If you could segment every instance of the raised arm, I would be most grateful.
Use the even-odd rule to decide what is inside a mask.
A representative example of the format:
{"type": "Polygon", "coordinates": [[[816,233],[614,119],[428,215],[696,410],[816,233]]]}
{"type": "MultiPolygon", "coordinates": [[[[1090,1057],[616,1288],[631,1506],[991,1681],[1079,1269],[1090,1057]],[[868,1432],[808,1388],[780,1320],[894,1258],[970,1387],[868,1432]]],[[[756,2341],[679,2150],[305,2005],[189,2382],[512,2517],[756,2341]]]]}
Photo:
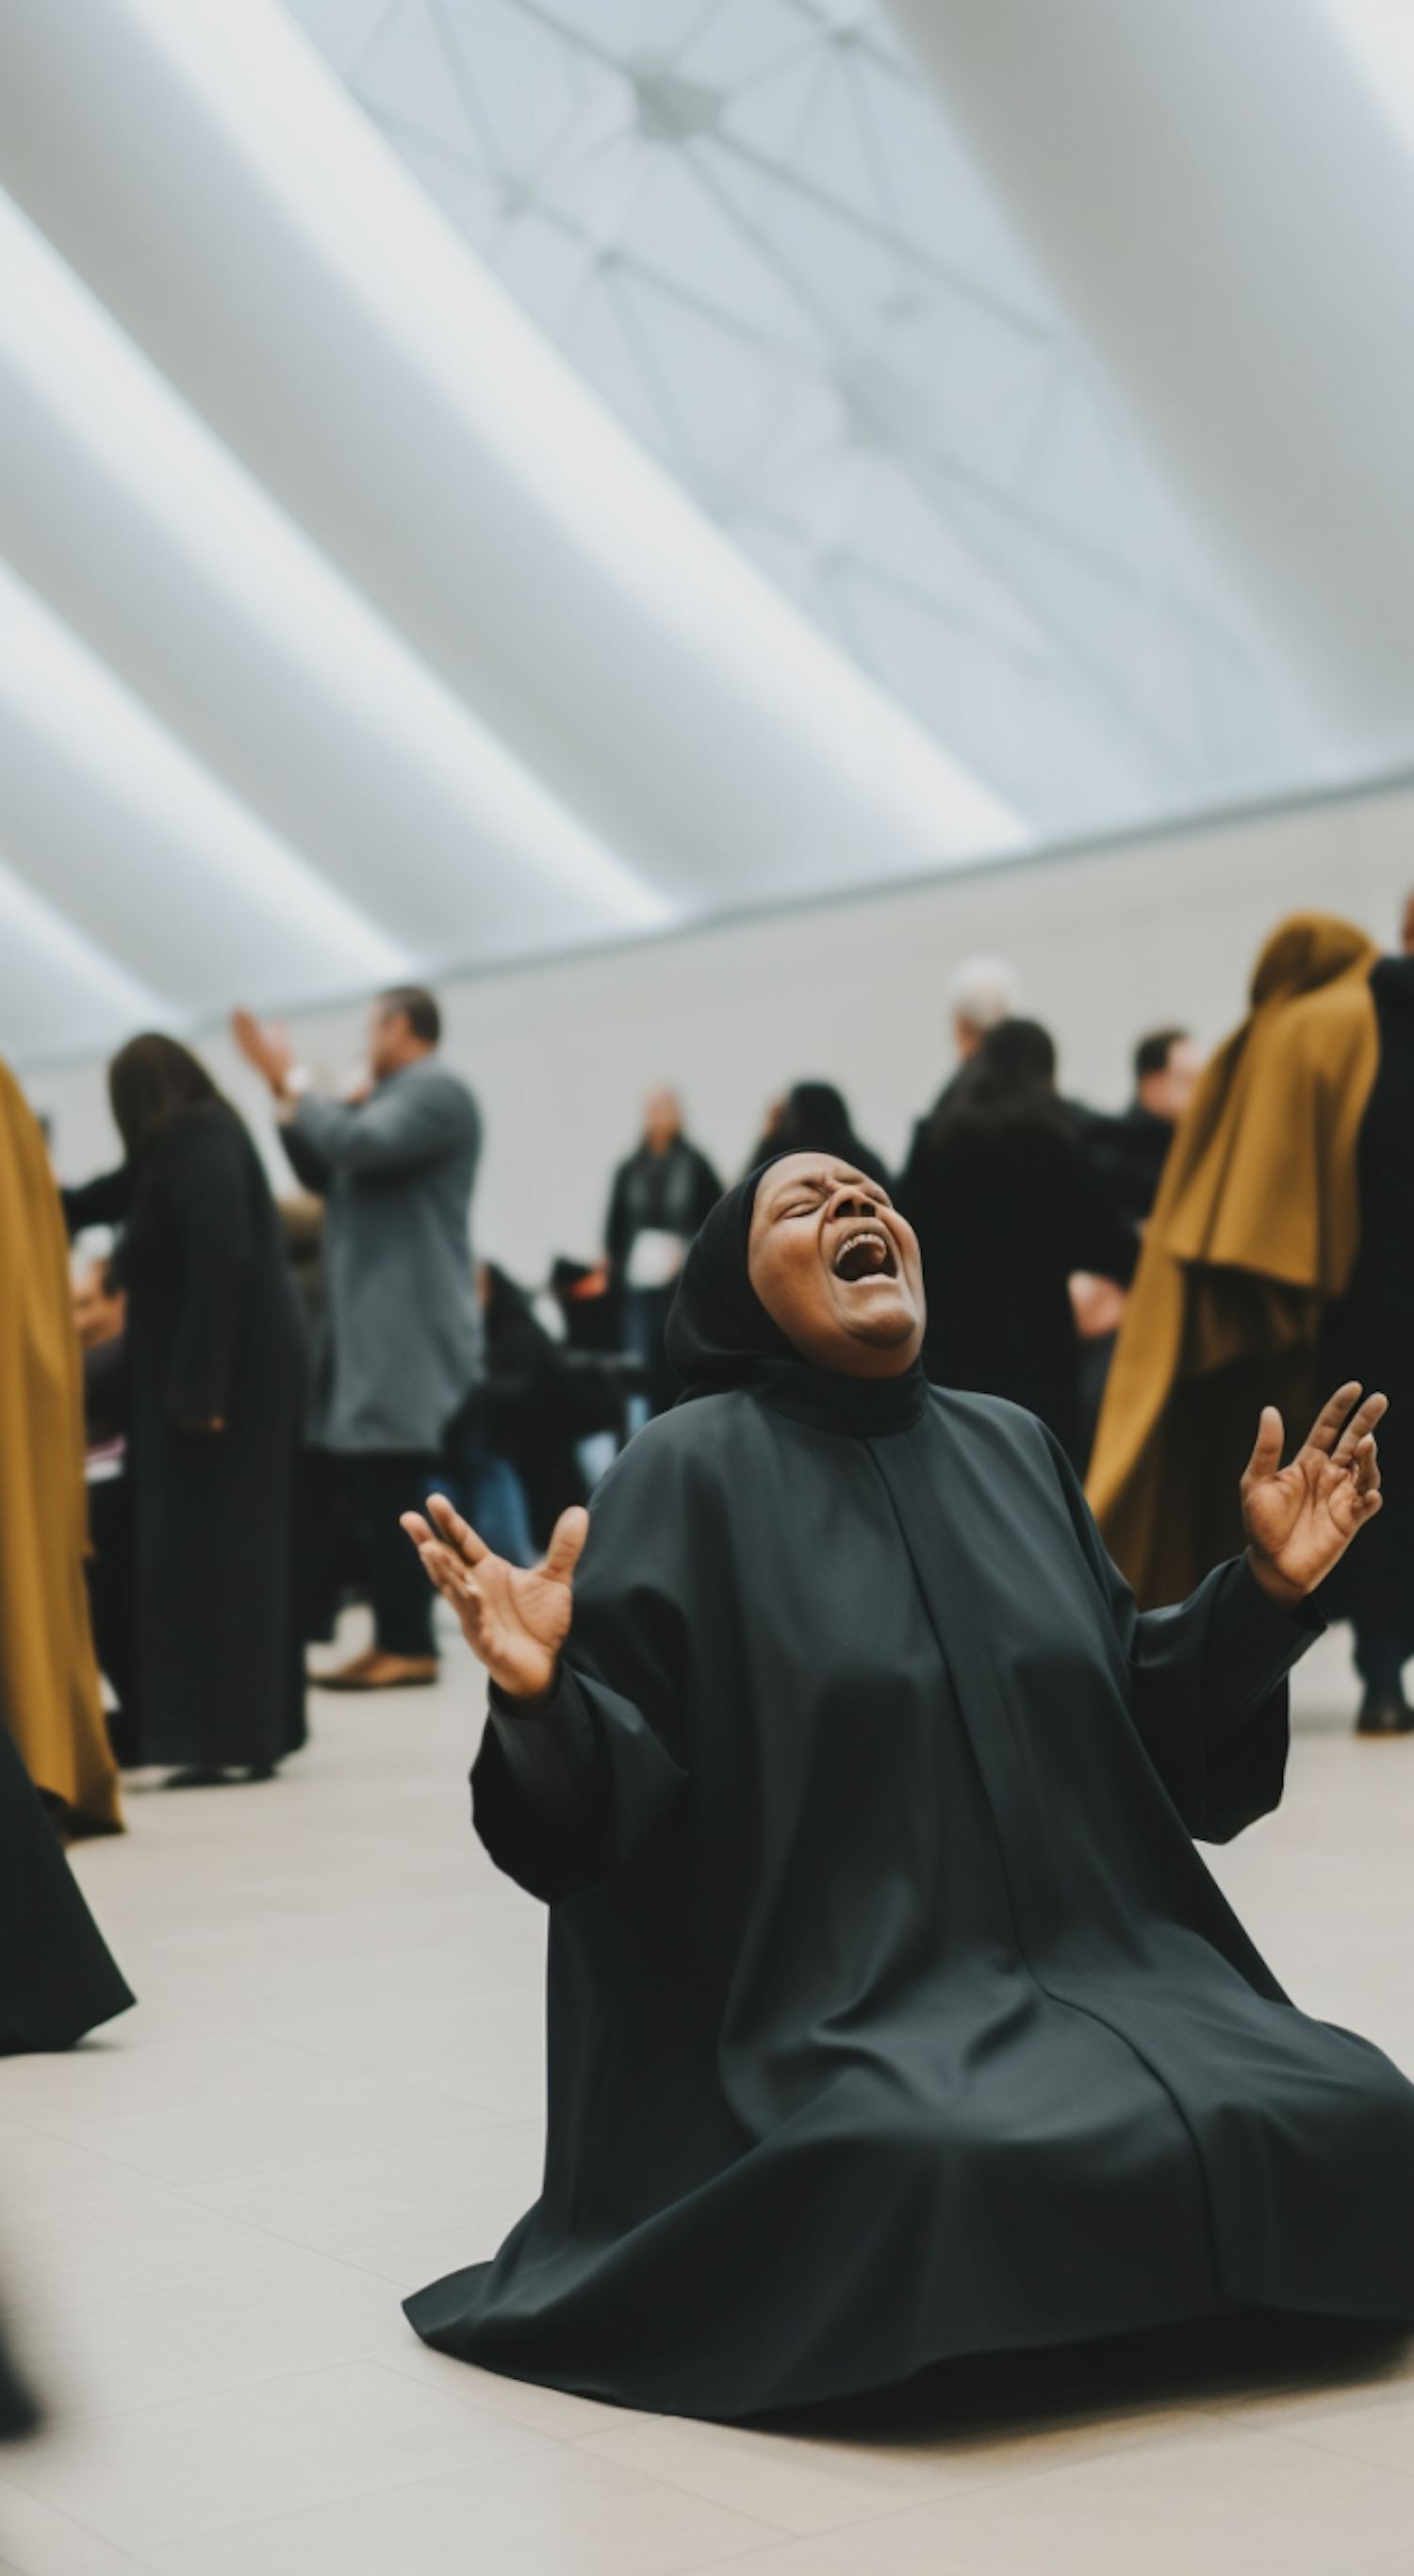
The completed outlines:
{"type": "Polygon", "coordinates": [[[298,1103],[286,1127],[287,1137],[308,1144],[332,1172],[390,1175],[423,1167],[463,1144],[475,1151],[479,1138],[475,1108],[468,1095],[453,1080],[398,1077],[380,1085],[364,1102],[351,1105],[305,1096],[298,1103]]]}
{"type": "Polygon", "coordinates": [[[1274,1408],[1265,1409],[1241,1491],[1249,1545],[1245,1556],[1217,1567],[1181,1605],[1142,1613],[1106,1551],[1073,1471],[1057,1446],[1052,1449],[1074,1523],[1131,1671],[1135,1722],[1152,1761],[1191,1832],[1204,1839],[1225,1842],[1280,1802],[1288,1743],[1287,1676],[1326,1624],[1314,1597],[1321,1581],[1380,1505],[1374,1428],[1387,1406],[1352,1383],[1331,1398],[1295,1460],[1281,1468],[1282,1423],[1274,1408]]]}

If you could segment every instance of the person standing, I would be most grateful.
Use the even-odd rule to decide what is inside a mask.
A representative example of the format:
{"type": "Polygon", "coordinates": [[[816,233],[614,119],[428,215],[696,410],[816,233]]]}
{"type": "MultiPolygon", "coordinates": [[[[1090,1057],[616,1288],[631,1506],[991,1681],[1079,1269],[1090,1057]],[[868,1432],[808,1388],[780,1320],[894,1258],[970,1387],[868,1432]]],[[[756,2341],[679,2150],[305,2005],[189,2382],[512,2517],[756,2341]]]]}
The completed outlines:
{"type": "Polygon", "coordinates": [[[1192,1099],[1204,1066],[1204,1055],[1188,1031],[1170,1027],[1144,1036],[1134,1052],[1134,1095],[1127,1109],[1116,1116],[1088,1112],[1080,1134],[1116,1214],[1139,1230],[1151,1215],[1176,1127],[1192,1099]]]}
{"type": "Polygon", "coordinates": [[[1047,1032],[1030,1020],[1008,1020],[991,1029],[918,1131],[898,1193],[899,1207],[919,1237],[928,1294],[928,1326],[923,1355],[928,1376],[938,1385],[1008,1398],[1040,1416],[1074,1461],[1080,1444],[1080,1344],[1068,1292],[1071,1274],[1086,1271],[1123,1286],[1133,1273],[1138,1239],[1112,1212],[1055,1092],[1055,1050],[1047,1032]]]}
{"type": "Polygon", "coordinates": [[[748,1174],[776,1156],[789,1151],[812,1151],[830,1155],[860,1170],[889,1190],[893,1179],[880,1154],[856,1137],[846,1100],[836,1086],[816,1079],[796,1083],[774,1107],[768,1124],[757,1143],[746,1166],[748,1174]]]}
{"type": "Polygon", "coordinates": [[[659,1415],[675,1402],[679,1386],[664,1357],[664,1334],[677,1283],[689,1246],[723,1188],[709,1160],[685,1137],[680,1101],[670,1089],[659,1087],[646,1097],[642,1143],[615,1173],[606,1227],[606,1250],[615,1282],[621,1293],[625,1341],[647,1371],[649,1412],[659,1415]]]}
{"type": "Polygon", "coordinates": [[[374,1645],[320,1682],[328,1689],[368,1691],[433,1682],[438,1668],[427,1589],[400,1533],[399,1514],[419,1505],[439,1472],[447,1429],[477,1378],[481,1339],[470,1243],[470,1206],[481,1142],[480,1112],[467,1085],[436,1059],[442,1025],[434,997],[418,987],[399,987],[376,999],[368,1026],[368,1089],[360,1100],[317,1098],[286,1037],[239,1011],[232,1022],[236,1044],[272,1089],[286,1154],[300,1182],[325,1200],[323,1320],[317,1347],[314,1443],[334,1456],[367,1539],[374,1645]]]}
{"type": "Polygon", "coordinates": [[[142,1758],[174,1767],[173,1785],[214,1785],[233,1771],[264,1778],[304,1740],[304,1700],[294,1566],[295,1491],[306,1374],[305,1344],[268,1181],[248,1131],[197,1058],[169,1036],[145,1033],[120,1050],[109,1067],[109,1100],[126,1156],[121,1168],[63,1196],[71,1232],[99,1223],[122,1228],[110,1273],[126,1291],[135,1552],[135,1652],[141,1695],[142,1758]]]}
{"type": "Polygon", "coordinates": [[[1414,1279],[1414,957],[1383,957],[1362,929],[1329,915],[1303,914],[1285,920],[1266,943],[1253,973],[1250,1014],[1209,1065],[1167,1165],[1115,1356],[1090,1479],[1091,1499],[1111,1549],[1145,1604],[1164,1599],[1222,1559],[1234,1522],[1222,1478],[1240,1446],[1254,1388],[1266,1389],[1298,1406],[1328,1361],[1350,1351],[1390,1398],[1389,1499],[1365,1562],[1344,1572],[1328,1599],[1332,1615],[1352,1620],[1364,1697],[1355,1725],[1363,1736],[1390,1736],[1414,1729],[1401,1672],[1414,1649],[1414,1279]]]}
{"type": "Polygon", "coordinates": [[[86,1540],[80,1359],[73,1323],[64,1223],[42,1131],[9,1068],[0,1063],[0,1721],[13,1737],[31,1779],[67,1835],[121,1830],[116,1764],[106,1737],[85,1593],[84,1560],[86,1540]]]}

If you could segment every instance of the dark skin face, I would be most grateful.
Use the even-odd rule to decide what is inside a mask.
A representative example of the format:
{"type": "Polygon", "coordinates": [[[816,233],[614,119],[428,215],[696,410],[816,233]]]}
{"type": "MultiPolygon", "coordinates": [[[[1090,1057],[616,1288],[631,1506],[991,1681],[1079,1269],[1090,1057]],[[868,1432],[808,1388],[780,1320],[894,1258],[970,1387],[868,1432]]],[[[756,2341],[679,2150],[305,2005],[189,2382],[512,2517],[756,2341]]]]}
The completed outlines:
{"type": "Polygon", "coordinates": [[[920,1255],[916,1236],[880,1186],[847,1164],[827,1155],[800,1152],[771,1165],[758,1189],[748,1243],[749,1280],[767,1311],[805,1358],[836,1373],[873,1380],[899,1377],[911,1367],[921,1350],[926,1314],[920,1255]]]}

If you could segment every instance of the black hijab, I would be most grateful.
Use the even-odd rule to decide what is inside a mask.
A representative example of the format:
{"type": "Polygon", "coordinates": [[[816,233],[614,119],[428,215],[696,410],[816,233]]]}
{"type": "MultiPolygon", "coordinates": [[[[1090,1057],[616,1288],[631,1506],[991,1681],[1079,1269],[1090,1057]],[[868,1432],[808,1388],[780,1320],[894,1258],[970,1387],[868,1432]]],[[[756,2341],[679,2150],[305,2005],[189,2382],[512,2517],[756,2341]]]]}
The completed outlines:
{"type": "Polygon", "coordinates": [[[778,1154],[766,1161],[717,1201],[693,1242],[682,1271],[666,1330],[666,1358],[683,1385],[680,1403],[739,1386],[761,1395],[773,1408],[823,1428],[880,1434],[908,1427],[921,1414],[928,1392],[920,1360],[898,1379],[856,1379],[809,1362],[769,1314],[749,1280],[749,1238],[757,1190],[766,1171],[789,1154],[778,1154]]]}

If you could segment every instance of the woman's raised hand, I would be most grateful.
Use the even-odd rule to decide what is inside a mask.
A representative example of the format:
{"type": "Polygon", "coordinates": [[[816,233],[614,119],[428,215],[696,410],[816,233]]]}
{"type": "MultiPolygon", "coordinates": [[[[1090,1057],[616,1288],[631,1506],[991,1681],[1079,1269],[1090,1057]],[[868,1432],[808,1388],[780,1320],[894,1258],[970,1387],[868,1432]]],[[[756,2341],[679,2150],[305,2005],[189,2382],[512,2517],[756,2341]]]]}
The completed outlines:
{"type": "Polygon", "coordinates": [[[1386,1396],[1376,1393],[1363,1398],[1360,1383],[1351,1381],[1338,1389],[1321,1411],[1302,1449],[1286,1468],[1280,1466],[1285,1427],[1274,1406],[1263,1408],[1253,1453],[1240,1485],[1251,1569],[1273,1597],[1287,1604],[1308,1594],[1329,1573],[1359,1529],[1382,1508],[1375,1427],[1389,1406],[1386,1396]]]}
{"type": "Polygon", "coordinates": [[[554,1685],[561,1648],[571,1625],[573,1574],[588,1534],[589,1514],[580,1506],[561,1513],[541,1566],[522,1570],[493,1554],[443,1495],[432,1495],[427,1504],[434,1527],[419,1513],[409,1512],[400,1518],[435,1586],[455,1610],[466,1639],[499,1688],[509,1697],[528,1701],[543,1696],[554,1685]]]}

